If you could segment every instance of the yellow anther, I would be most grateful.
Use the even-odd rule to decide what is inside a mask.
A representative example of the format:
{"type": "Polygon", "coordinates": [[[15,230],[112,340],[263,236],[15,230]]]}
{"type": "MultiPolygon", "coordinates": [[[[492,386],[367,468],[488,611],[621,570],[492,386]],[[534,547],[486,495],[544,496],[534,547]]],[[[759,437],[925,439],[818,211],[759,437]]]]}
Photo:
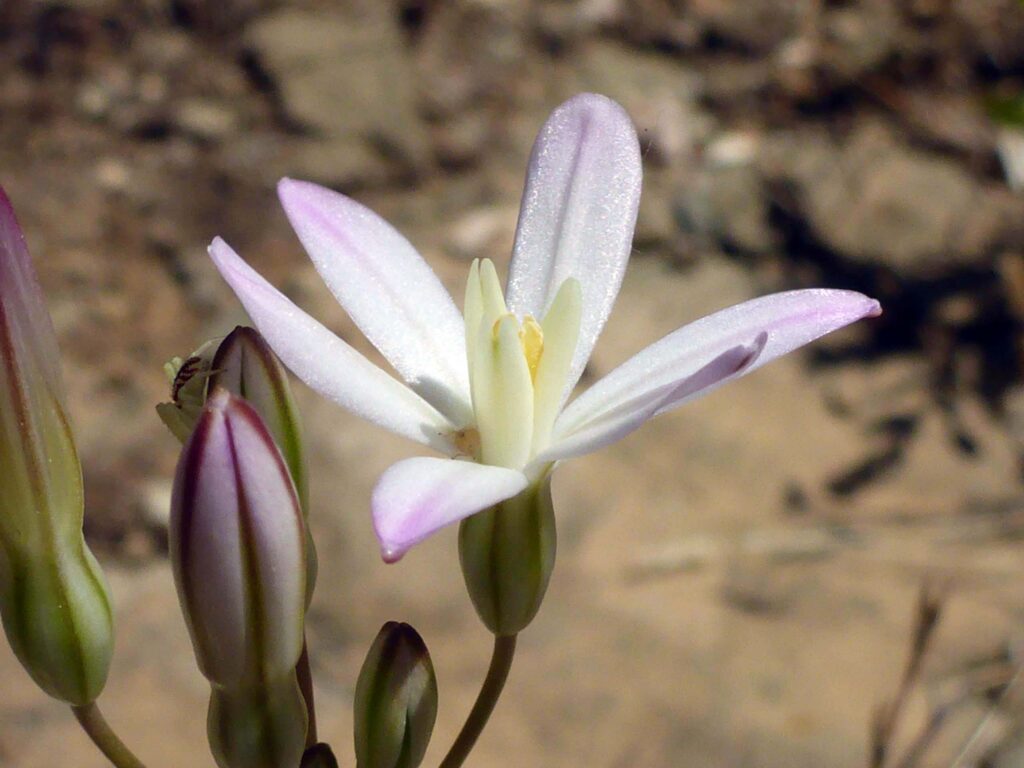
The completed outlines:
{"type": "Polygon", "coordinates": [[[536,381],[536,372],[544,349],[543,332],[541,325],[531,316],[526,316],[520,327],[519,336],[532,381],[536,381]]]}

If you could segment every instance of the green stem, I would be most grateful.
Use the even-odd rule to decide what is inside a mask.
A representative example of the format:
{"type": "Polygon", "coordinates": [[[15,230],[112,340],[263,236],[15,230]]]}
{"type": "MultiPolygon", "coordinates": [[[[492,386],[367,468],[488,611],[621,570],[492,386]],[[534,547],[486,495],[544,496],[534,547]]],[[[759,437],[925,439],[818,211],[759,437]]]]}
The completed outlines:
{"type": "Polygon", "coordinates": [[[93,702],[82,706],[72,706],[73,713],[87,735],[116,768],[145,768],[144,764],[134,755],[115,733],[104,718],[96,703],[93,702]]]}
{"type": "Polygon", "coordinates": [[[497,703],[506,681],[513,661],[516,644],[516,635],[500,636],[496,634],[490,665],[478,697],[461,731],[441,764],[439,768],[458,768],[462,766],[477,741],[497,703]]]}
{"type": "Polygon", "coordinates": [[[317,744],[317,728],[312,678],[307,644],[304,636],[303,641],[303,647],[296,671],[299,686],[306,705],[308,721],[306,743],[307,750],[317,744]]]}

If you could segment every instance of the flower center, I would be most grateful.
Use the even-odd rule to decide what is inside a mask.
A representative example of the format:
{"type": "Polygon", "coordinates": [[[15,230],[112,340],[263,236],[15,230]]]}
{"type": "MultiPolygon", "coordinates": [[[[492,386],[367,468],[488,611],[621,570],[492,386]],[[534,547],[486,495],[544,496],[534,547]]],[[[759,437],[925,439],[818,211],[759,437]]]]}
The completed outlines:
{"type": "Polygon", "coordinates": [[[572,279],[565,281],[540,321],[528,315],[521,321],[507,308],[494,265],[488,260],[474,262],[467,285],[465,307],[467,359],[477,431],[479,435],[479,449],[474,458],[485,463],[521,469],[547,444],[555,417],[568,393],[568,377],[579,331],[581,297],[579,283],[572,279]]]}
{"type": "Polygon", "coordinates": [[[519,339],[532,381],[535,384],[538,366],[543,352],[544,344],[543,328],[533,317],[528,315],[523,321],[519,330],[519,339]]]}

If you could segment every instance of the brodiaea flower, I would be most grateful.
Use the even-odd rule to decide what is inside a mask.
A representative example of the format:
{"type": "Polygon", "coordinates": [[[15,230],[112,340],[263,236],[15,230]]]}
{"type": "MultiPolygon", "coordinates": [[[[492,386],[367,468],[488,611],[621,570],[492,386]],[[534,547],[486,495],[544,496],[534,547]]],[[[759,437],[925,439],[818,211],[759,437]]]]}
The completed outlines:
{"type": "Polygon", "coordinates": [[[430,268],[405,238],[370,210],[342,195],[308,183],[284,179],[278,189],[285,211],[325,282],[355,322],[404,380],[404,384],[367,360],[269,284],[219,238],[211,245],[211,256],[283,363],[312,388],[366,419],[450,456],[399,461],[383,474],[373,494],[373,518],[385,560],[392,561],[436,530],[511,498],[543,479],[557,461],[591,452],[624,437],[646,421],[844,325],[879,312],[879,303],[857,292],[819,289],[785,292],[745,302],[687,325],[643,350],[567,404],[618,293],[629,256],[641,185],[641,160],[636,132],[623,108],[605,97],[585,93],[558,107],[539,133],[530,161],[505,295],[491,261],[474,262],[468,282],[463,317],[430,268]]]}

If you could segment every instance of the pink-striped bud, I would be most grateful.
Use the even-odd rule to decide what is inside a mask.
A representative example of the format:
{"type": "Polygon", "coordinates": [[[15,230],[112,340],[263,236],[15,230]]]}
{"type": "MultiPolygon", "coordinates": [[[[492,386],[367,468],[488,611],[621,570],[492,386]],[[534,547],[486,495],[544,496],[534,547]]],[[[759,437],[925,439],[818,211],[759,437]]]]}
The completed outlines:
{"type": "MultiPolygon", "coordinates": [[[[279,449],[291,474],[308,529],[309,514],[308,483],[300,418],[291,391],[285,370],[259,332],[250,327],[239,326],[221,340],[208,341],[186,359],[175,358],[165,366],[171,386],[172,401],[157,405],[157,414],[183,444],[189,437],[201,414],[208,394],[220,387],[247,401],[259,414],[279,449]]],[[[312,596],[318,568],[316,551],[312,537],[307,532],[307,605],[312,596]]]]}
{"type": "Polygon", "coordinates": [[[294,672],[303,646],[306,574],[304,521],[289,471],[263,420],[250,404],[220,388],[212,392],[179,461],[172,500],[170,552],[176,583],[200,669],[213,686],[208,730],[216,759],[223,768],[290,768],[299,764],[305,743],[306,713],[294,672]]]}
{"type": "Polygon", "coordinates": [[[211,390],[219,386],[248,401],[261,416],[279,448],[291,474],[302,508],[307,508],[308,487],[300,422],[285,370],[264,339],[253,327],[237,326],[218,346],[210,364],[209,385],[211,390]]]}
{"type": "Polygon", "coordinates": [[[309,514],[308,485],[301,423],[284,368],[259,332],[250,327],[237,326],[218,346],[210,364],[209,390],[221,387],[246,400],[259,413],[279,449],[292,477],[307,528],[306,552],[307,558],[307,606],[311,600],[318,569],[318,562],[314,542],[309,532],[309,514]]]}

